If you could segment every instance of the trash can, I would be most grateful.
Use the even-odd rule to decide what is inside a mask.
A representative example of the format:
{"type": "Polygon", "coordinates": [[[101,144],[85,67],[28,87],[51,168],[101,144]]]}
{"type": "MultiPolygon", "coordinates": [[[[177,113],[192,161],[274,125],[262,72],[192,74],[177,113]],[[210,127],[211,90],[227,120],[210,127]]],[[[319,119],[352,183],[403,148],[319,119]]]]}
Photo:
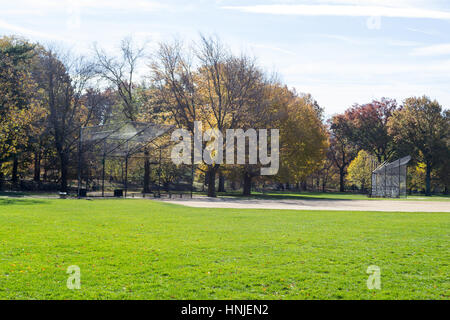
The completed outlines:
{"type": "Polygon", "coordinates": [[[123,190],[121,189],[118,189],[114,190],[114,197],[123,197],[123,190]]]}
{"type": "Polygon", "coordinates": [[[85,189],[80,189],[79,193],[79,197],[82,198],[88,197],[87,196],[87,190],[85,189]]]}

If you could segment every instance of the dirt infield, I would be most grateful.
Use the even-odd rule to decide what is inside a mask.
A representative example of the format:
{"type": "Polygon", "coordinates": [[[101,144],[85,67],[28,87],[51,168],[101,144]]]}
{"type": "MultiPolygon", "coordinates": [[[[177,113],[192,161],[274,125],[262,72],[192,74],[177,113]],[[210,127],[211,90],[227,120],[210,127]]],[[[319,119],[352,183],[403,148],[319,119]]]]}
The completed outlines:
{"type": "Polygon", "coordinates": [[[383,200],[327,200],[323,199],[299,200],[266,200],[227,198],[215,198],[197,197],[193,199],[169,199],[161,201],[192,207],[207,208],[224,208],[247,209],[272,209],[295,210],[308,210],[361,211],[405,212],[450,212],[450,202],[407,201],[383,200]]]}

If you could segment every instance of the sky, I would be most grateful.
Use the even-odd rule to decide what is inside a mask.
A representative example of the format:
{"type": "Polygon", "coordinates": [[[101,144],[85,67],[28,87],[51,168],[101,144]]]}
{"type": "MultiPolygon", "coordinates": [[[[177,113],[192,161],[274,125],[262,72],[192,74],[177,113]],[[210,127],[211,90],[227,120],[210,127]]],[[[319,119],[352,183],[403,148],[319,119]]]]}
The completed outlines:
{"type": "Polygon", "coordinates": [[[107,49],[116,50],[122,37],[132,36],[137,42],[149,42],[149,51],[162,41],[169,41],[175,38],[189,41],[198,39],[199,34],[217,35],[237,53],[243,52],[256,57],[260,66],[268,72],[276,72],[282,81],[299,92],[310,93],[324,109],[327,116],[342,112],[356,103],[363,104],[382,97],[394,98],[401,103],[406,97],[426,95],[439,101],[444,108],[450,108],[450,0],[442,0],[252,0],[195,0],[187,1],[165,0],[0,0],[0,36],[15,34],[46,44],[58,43],[76,53],[89,53],[94,42],[107,49]]]}

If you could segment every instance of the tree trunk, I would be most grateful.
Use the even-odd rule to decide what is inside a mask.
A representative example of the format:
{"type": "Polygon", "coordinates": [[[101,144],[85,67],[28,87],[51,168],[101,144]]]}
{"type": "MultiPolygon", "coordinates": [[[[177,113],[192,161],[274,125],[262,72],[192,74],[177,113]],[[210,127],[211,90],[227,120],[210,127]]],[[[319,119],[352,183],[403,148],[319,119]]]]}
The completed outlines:
{"type": "Polygon", "coordinates": [[[215,182],[216,178],[216,174],[217,168],[214,166],[209,166],[208,169],[208,197],[216,197],[215,182]]]}
{"type": "Polygon", "coordinates": [[[14,155],[13,158],[12,178],[11,181],[13,184],[13,185],[17,185],[19,179],[18,178],[18,160],[17,155],[14,155]]]}
{"type": "Polygon", "coordinates": [[[208,179],[209,173],[209,171],[207,171],[206,173],[205,171],[204,182],[204,186],[207,186],[208,185],[208,181],[209,177],[208,179]]]}
{"type": "Polygon", "coordinates": [[[33,180],[38,183],[40,182],[41,161],[41,155],[40,150],[38,151],[36,151],[34,155],[34,178],[33,180]]]}
{"type": "Polygon", "coordinates": [[[251,189],[252,177],[250,173],[244,172],[243,182],[243,195],[246,196],[250,196],[251,194],[251,189]]]}
{"type": "Polygon", "coordinates": [[[340,168],[339,170],[340,178],[340,192],[345,192],[345,186],[344,181],[345,173],[344,168],[340,168]]]}
{"type": "Polygon", "coordinates": [[[44,166],[43,181],[46,182],[48,181],[48,161],[44,161],[44,166]]]}
{"type": "Polygon", "coordinates": [[[60,167],[61,172],[60,189],[61,192],[67,192],[68,190],[67,183],[68,185],[68,176],[67,178],[68,172],[68,164],[67,157],[65,153],[60,153],[59,158],[60,156],[60,163],[61,169],[60,167]]]}
{"type": "Polygon", "coordinates": [[[144,170],[144,176],[143,189],[143,193],[151,193],[150,182],[150,165],[149,152],[146,150],[144,154],[145,155],[144,170]]]}
{"type": "Polygon", "coordinates": [[[307,191],[307,184],[306,180],[304,180],[300,182],[301,190],[302,191],[307,191]]]}
{"type": "Polygon", "coordinates": [[[219,172],[219,181],[218,192],[226,192],[225,187],[225,177],[222,172],[219,172]]]}
{"type": "Polygon", "coordinates": [[[428,162],[427,164],[426,169],[426,196],[431,196],[431,166],[428,162]]]}
{"type": "Polygon", "coordinates": [[[0,191],[3,191],[4,173],[1,171],[0,172],[0,191]]]}

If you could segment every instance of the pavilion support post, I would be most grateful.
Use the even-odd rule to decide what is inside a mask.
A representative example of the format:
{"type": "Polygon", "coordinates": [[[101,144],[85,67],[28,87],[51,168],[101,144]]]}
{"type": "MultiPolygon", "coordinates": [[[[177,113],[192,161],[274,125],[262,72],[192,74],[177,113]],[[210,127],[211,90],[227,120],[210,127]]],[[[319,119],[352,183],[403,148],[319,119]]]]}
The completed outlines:
{"type": "Polygon", "coordinates": [[[127,140],[126,145],[126,150],[125,167],[125,186],[124,195],[125,199],[127,197],[128,185],[128,165],[129,149],[129,145],[127,140]]]}
{"type": "Polygon", "coordinates": [[[102,161],[102,197],[105,197],[105,156],[104,154],[102,161]]]}
{"type": "Polygon", "coordinates": [[[191,168],[191,178],[190,195],[191,200],[193,197],[194,181],[194,164],[192,161],[191,168]]]}
{"type": "Polygon", "coordinates": [[[161,198],[161,181],[162,159],[162,150],[160,145],[159,150],[159,162],[158,179],[158,197],[161,198]]]}
{"type": "Polygon", "coordinates": [[[127,197],[128,183],[128,155],[127,153],[125,160],[125,174],[124,195],[125,199],[127,197]]]}
{"type": "Polygon", "coordinates": [[[105,197],[105,170],[106,152],[106,139],[104,142],[103,150],[102,167],[102,197],[105,197]]]}
{"type": "Polygon", "coordinates": [[[194,152],[196,151],[193,151],[191,155],[191,177],[190,196],[191,200],[193,198],[194,182],[194,152]]]}
{"type": "Polygon", "coordinates": [[[146,148],[145,147],[144,154],[144,170],[143,189],[143,195],[144,195],[151,192],[150,183],[150,159],[149,150],[146,148]]]}
{"type": "Polygon", "coordinates": [[[407,188],[408,184],[408,168],[405,164],[405,198],[407,198],[409,193],[407,188]]]}
{"type": "Polygon", "coordinates": [[[90,175],[90,171],[88,166],[86,169],[85,188],[85,190],[88,190],[90,175]]]}
{"type": "Polygon", "coordinates": [[[374,165],[373,160],[371,160],[371,164],[370,166],[371,170],[370,185],[370,190],[369,195],[370,199],[372,197],[372,193],[373,179],[373,171],[374,171],[373,167],[374,165]]]}
{"type": "Polygon", "coordinates": [[[78,150],[78,159],[77,178],[78,179],[77,194],[78,198],[81,198],[81,179],[82,179],[81,175],[82,165],[81,167],[82,155],[82,137],[83,129],[84,128],[80,127],[79,135],[78,150]]]}
{"type": "Polygon", "coordinates": [[[398,163],[399,163],[398,176],[398,198],[402,197],[401,196],[401,163],[399,158],[398,163]]]}

